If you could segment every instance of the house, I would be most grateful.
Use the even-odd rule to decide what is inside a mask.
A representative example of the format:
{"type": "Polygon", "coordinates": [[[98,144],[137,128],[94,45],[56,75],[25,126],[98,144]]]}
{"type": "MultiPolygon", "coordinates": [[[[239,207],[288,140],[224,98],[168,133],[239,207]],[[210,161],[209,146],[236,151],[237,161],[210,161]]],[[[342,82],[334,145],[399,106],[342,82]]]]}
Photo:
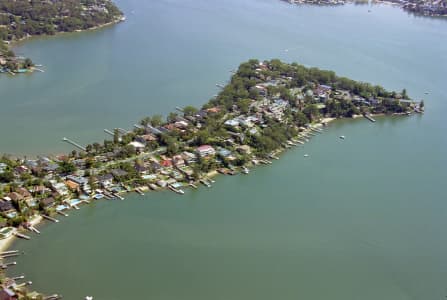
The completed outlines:
{"type": "Polygon", "coordinates": [[[4,173],[6,170],[8,166],[6,166],[8,165],[4,163],[0,163],[0,174],[4,173]]]}
{"type": "Polygon", "coordinates": [[[236,149],[238,152],[246,154],[250,154],[251,153],[251,149],[250,146],[246,145],[240,145],[242,146],[238,146],[236,149]]]}
{"type": "Polygon", "coordinates": [[[32,194],[25,188],[21,187],[17,189],[17,193],[18,193],[22,196],[23,196],[24,201],[25,200],[29,200],[28,199],[32,198],[32,194]]]}
{"type": "Polygon", "coordinates": [[[143,143],[136,141],[132,141],[134,142],[131,142],[128,144],[134,147],[136,151],[140,151],[144,150],[145,146],[143,143]]]}
{"type": "Polygon", "coordinates": [[[80,187],[81,186],[77,183],[71,180],[67,180],[65,183],[70,190],[73,191],[79,191],[80,187]]]}
{"type": "Polygon", "coordinates": [[[111,174],[115,177],[123,177],[128,175],[128,172],[125,171],[121,169],[113,169],[112,171],[111,169],[111,174]]]}
{"type": "Polygon", "coordinates": [[[154,135],[150,134],[144,134],[146,135],[142,135],[141,138],[146,142],[157,141],[157,139],[154,135]]]}
{"type": "Polygon", "coordinates": [[[134,167],[136,171],[136,172],[141,173],[145,173],[147,172],[147,168],[143,165],[138,163],[136,163],[134,167]]]}
{"type": "Polygon", "coordinates": [[[109,173],[108,174],[102,175],[97,177],[97,180],[99,184],[103,187],[107,187],[113,184],[113,175],[109,173]]]}
{"type": "Polygon", "coordinates": [[[37,185],[39,186],[34,186],[32,190],[32,193],[35,195],[41,195],[45,193],[50,191],[49,189],[42,185],[37,185]]]}
{"type": "Polygon", "coordinates": [[[172,160],[170,159],[165,159],[161,161],[161,166],[165,167],[166,168],[172,167],[173,165],[172,160]]]}
{"type": "Polygon", "coordinates": [[[14,209],[11,202],[9,201],[0,200],[0,212],[6,212],[14,209]]]}
{"type": "Polygon", "coordinates": [[[173,156],[173,160],[172,158],[174,164],[177,168],[185,166],[185,162],[181,155],[177,155],[173,156]]]}
{"type": "Polygon", "coordinates": [[[187,151],[184,151],[181,155],[184,160],[187,164],[195,163],[197,160],[197,158],[195,154],[187,151]]]}
{"type": "Polygon", "coordinates": [[[208,145],[200,145],[196,150],[199,156],[204,157],[215,155],[215,150],[212,146],[208,145]]]}
{"type": "Polygon", "coordinates": [[[43,208],[47,209],[53,207],[55,203],[55,201],[53,197],[47,197],[49,198],[45,198],[40,200],[40,204],[41,204],[43,208]]]}
{"type": "Polygon", "coordinates": [[[14,300],[18,299],[18,298],[13,290],[6,288],[4,288],[4,289],[0,291],[0,300],[14,300]]]}
{"type": "Polygon", "coordinates": [[[20,194],[16,192],[12,192],[8,194],[7,197],[14,201],[19,201],[23,200],[24,197],[20,194]]]}

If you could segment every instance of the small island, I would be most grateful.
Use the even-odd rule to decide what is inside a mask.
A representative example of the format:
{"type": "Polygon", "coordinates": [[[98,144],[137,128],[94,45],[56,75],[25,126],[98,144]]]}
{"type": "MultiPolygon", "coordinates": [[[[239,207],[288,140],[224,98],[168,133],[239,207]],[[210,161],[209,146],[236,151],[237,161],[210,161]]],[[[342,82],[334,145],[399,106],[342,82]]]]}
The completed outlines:
{"type": "Polygon", "coordinates": [[[10,48],[10,44],[33,36],[46,35],[52,35],[63,32],[71,32],[92,29],[111,24],[116,23],[125,19],[122,13],[111,0],[75,0],[39,1],[17,0],[13,1],[7,0],[0,0],[0,73],[7,73],[11,74],[20,73],[25,73],[33,71],[35,67],[31,59],[16,56],[10,48]]]}
{"type": "MultiPolygon", "coordinates": [[[[180,195],[185,193],[184,188],[197,189],[200,184],[210,188],[213,182],[212,177],[218,173],[232,175],[249,173],[251,168],[259,164],[271,164],[273,160],[278,159],[282,151],[305,144],[313,136],[322,133],[330,121],[340,118],[364,118],[375,123],[375,115],[409,115],[423,112],[425,103],[412,101],[404,88],[401,92],[390,92],[381,87],[337,76],[335,72],[305,67],[296,63],[288,64],[276,59],[262,62],[253,59],[241,64],[226,85],[216,84],[222,91],[199,109],[192,106],[179,107],[165,118],[159,115],[145,117],[129,131],[121,128],[106,131],[112,139],[83,146],[67,138],[62,139],[78,148],[67,154],[54,157],[20,158],[4,155],[0,159],[0,254],[3,258],[20,254],[15,250],[5,251],[14,236],[26,239],[39,232],[35,225],[43,219],[58,223],[57,217],[67,217],[66,211],[103,199],[124,199],[124,193],[135,192],[143,194],[151,190],[168,189],[180,195]]],[[[0,280],[3,290],[22,299],[29,296],[29,286],[18,279],[7,278],[4,272],[0,280]]],[[[3,269],[14,267],[3,260],[3,269]]]]}

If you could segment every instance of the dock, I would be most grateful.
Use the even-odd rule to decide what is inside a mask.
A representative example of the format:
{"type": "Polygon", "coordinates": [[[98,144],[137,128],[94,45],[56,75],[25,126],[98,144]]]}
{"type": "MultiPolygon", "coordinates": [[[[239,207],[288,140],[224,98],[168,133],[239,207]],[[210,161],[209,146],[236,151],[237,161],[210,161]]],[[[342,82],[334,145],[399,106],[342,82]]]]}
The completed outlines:
{"type": "Polygon", "coordinates": [[[141,195],[144,196],[144,194],[141,189],[137,187],[136,189],[135,187],[135,192],[136,192],[141,195]]]}
{"type": "Polygon", "coordinates": [[[195,184],[191,182],[190,184],[189,182],[189,186],[190,186],[196,189],[198,188],[195,184]]]}
{"type": "Polygon", "coordinates": [[[65,137],[62,140],[80,149],[84,151],[86,151],[86,148],[75,142],[65,137]]]}
{"type": "Polygon", "coordinates": [[[27,239],[25,240],[30,240],[30,237],[24,234],[17,232],[16,231],[15,235],[20,238],[27,239]]]}
{"type": "Polygon", "coordinates": [[[364,113],[364,117],[370,121],[372,122],[376,122],[377,121],[370,116],[371,115],[365,114],[364,113]]]}
{"type": "Polygon", "coordinates": [[[17,250],[12,250],[8,251],[5,251],[0,253],[0,256],[11,254],[17,254],[20,252],[17,250]]]}
{"type": "Polygon", "coordinates": [[[211,184],[207,181],[203,179],[201,179],[200,182],[207,187],[211,187],[211,184]]]}
{"type": "Polygon", "coordinates": [[[61,211],[57,211],[57,213],[65,217],[68,217],[69,215],[61,211]]]}
{"type": "Polygon", "coordinates": [[[42,217],[55,223],[57,223],[60,221],[56,219],[46,215],[42,215],[42,217]]]}
{"type": "Polygon", "coordinates": [[[10,266],[18,264],[14,261],[15,262],[11,262],[3,264],[0,265],[0,268],[4,270],[8,268],[10,266]]]}
{"type": "Polygon", "coordinates": [[[1,259],[9,258],[11,257],[15,257],[21,255],[18,253],[12,253],[10,254],[1,255],[0,258],[1,259]]]}
{"type": "Polygon", "coordinates": [[[183,195],[184,193],[184,191],[180,189],[175,188],[171,185],[169,185],[169,189],[175,192],[175,193],[183,195]]]}
{"type": "Polygon", "coordinates": [[[114,193],[113,196],[114,196],[120,199],[120,200],[124,200],[124,197],[123,197],[117,193],[114,193]]]}

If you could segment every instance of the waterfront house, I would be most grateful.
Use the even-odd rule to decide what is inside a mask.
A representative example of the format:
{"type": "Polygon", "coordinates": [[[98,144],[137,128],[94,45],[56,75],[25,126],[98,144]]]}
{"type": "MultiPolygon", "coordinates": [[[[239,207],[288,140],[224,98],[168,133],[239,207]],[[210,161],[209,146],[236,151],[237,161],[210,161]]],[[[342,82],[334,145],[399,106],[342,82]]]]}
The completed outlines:
{"type": "Polygon", "coordinates": [[[102,175],[97,177],[97,180],[100,185],[105,188],[111,186],[113,183],[113,175],[109,173],[108,174],[102,175]]]}
{"type": "Polygon", "coordinates": [[[128,144],[132,146],[133,146],[137,152],[141,152],[145,148],[145,144],[142,143],[137,141],[133,141],[128,144]]]}
{"type": "Polygon", "coordinates": [[[4,173],[6,170],[8,166],[7,164],[3,163],[0,162],[0,174],[4,173]]]}
{"type": "Polygon", "coordinates": [[[141,138],[146,142],[158,141],[157,140],[157,139],[154,135],[150,134],[144,134],[146,135],[142,135],[141,138]]]}
{"type": "Polygon", "coordinates": [[[53,197],[50,197],[46,198],[42,199],[41,198],[40,203],[44,209],[47,209],[53,207],[55,203],[55,199],[53,197]]]}
{"type": "Polygon", "coordinates": [[[18,299],[18,298],[14,291],[8,288],[4,288],[4,289],[0,291],[0,300],[14,300],[18,299]]]}
{"type": "Polygon", "coordinates": [[[135,163],[134,167],[137,173],[144,174],[147,172],[147,168],[143,165],[139,163],[135,163]]]}
{"type": "Polygon", "coordinates": [[[80,185],[77,183],[71,180],[67,180],[65,183],[70,190],[74,192],[75,190],[76,192],[80,191],[80,185]]]}
{"type": "Polygon", "coordinates": [[[52,184],[52,189],[57,192],[62,196],[64,196],[68,195],[68,190],[67,186],[63,183],[61,182],[57,182],[54,180],[50,180],[51,186],[52,184]]]}
{"type": "Polygon", "coordinates": [[[196,150],[199,156],[204,157],[206,157],[211,156],[216,154],[215,150],[212,146],[208,145],[200,145],[196,150]]]}

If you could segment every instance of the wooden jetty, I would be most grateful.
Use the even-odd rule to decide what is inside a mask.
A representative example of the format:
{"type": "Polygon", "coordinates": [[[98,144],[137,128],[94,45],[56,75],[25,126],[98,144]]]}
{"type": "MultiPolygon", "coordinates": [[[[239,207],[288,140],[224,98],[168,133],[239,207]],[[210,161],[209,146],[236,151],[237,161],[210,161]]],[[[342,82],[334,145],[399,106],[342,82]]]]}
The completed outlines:
{"type": "Polygon", "coordinates": [[[46,215],[42,215],[42,217],[53,222],[57,223],[60,221],[56,219],[46,215]]]}
{"type": "Polygon", "coordinates": [[[10,266],[16,265],[18,263],[14,261],[15,262],[11,262],[3,264],[0,265],[0,268],[5,270],[6,269],[10,266]]]}
{"type": "Polygon", "coordinates": [[[12,250],[8,251],[5,251],[0,253],[0,256],[11,254],[18,254],[19,252],[19,250],[12,250]]]}
{"type": "Polygon", "coordinates": [[[68,217],[69,215],[61,211],[57,211],[57,213],[65,217],[68,217]]]}
{"type": "Polygon", "coordinates": [[[364,113],[364,117],[370,121],[372,122],[376,122],[377,121],[370,116],[371,115],[365,114],[364,113]]]}
{"type": "Polygon", "coordinates": [[[65,137],[62,140],[80,149],[84,151],[86,151],[86,148],[75,142],[65,137]]]}
{"type": "Polygon", "coordinates": [[[30,237],[24,234],[17,232],[15,232],[15,235],[20,238],[27,239],[25,240],[30,240],[30,237]]]}
{"type": "Polygon", "coordinates": [[[117,193],[113,193],[113,195],[121,200],[124,200],[124,197],[123,197],[117,193]]]}

